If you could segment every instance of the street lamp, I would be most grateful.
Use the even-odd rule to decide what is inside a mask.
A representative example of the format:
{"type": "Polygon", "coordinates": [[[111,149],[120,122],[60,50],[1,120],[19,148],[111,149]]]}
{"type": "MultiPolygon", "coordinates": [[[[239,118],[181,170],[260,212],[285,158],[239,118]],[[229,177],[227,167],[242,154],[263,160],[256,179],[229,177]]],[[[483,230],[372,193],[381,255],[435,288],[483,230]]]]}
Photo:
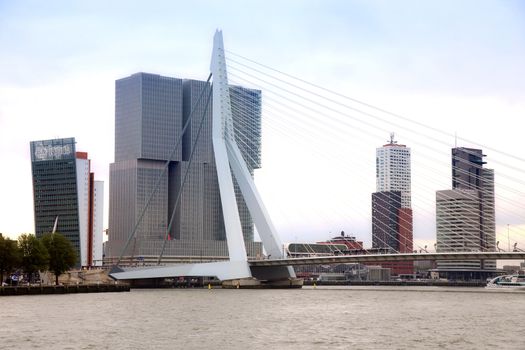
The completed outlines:
{"type": "Polygon", "coordinates": [[[510,236],[509,232],[510,224],[507,224],[507,228],[508,244],[508,252],[510,252],[510,236]]]}

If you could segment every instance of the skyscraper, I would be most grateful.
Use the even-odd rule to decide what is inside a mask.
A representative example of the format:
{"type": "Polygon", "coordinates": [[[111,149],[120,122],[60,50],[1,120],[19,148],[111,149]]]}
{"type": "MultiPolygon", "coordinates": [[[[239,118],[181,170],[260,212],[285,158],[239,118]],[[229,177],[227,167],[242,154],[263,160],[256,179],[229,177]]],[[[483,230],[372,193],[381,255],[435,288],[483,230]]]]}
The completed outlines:
{"type": "Polygon", "coordinates": [[[32,166],[35,224],[36,237],[40,237],[45,233],[52,232],[56,221],[56,230],[68,238],[75,248],[79,259],[77,266],[90,266],[101,265],[102,261],[103,211],[103,181],[94,181],[94,173],[90,172],[90,161],[86,152],[75,152],[75,138],[66,138],[30,142],[32,166]]]}
{"type": "MultiPolygon", "coordinates": [[[[228,255],[219,189],[211,138],[212,119],[211,102],[206,106],[210,85],[203,81],[179,79],[144,73],[139,73],[116,81],[115,136],[115,161],[110,167],[110,210],[108,256],[157,256],[165,245],[165,255],[185,260],[193,258],[224,258],[228,255]],[[127,249],[123,250],[152,193],[153,194],[135,235],[127,249]],[[174,211],[173,221],[168,235],[166,236],[171,216],[174,211]],[[172,156],[170,154],[182,136],[182,141],[172,156]],[[189,120],[188,128],[182,135],[183,125],[189,120]],[[169,160],[168,170],[161,176],[163,169],[169,160]],[[154,191],[157,181],[160,187],[154,191]]],[[[260,91],[231,86],[230,92],[236,138],[250,171],[260,167],[260,115],[261,96],[260,91]]],[[[253,242],[253,225],[247,208],[238,191],[237,199],[248,255],[255,255],[261,252],[261,244],[253,242]]]]}
{"type": "MultiPolygon", "coordinates": [[[[399,144],[394,139],[393,133],[389,143],[376,150],[376,193],[372,193],[372,248],[389,248],[396,252],[405,253],[413,251],[413,232],[411,201],[411,171],[410,148],[399,144]]],[[[413,272],[413,262],[397,262],[395,263],[383,263],[382,266],[391,268],[395,274],[407,274],[413,272]]]]}
{"type": "Polygon", "coordinates": [[[393,191],[401,191],[401,208],[411,208],[411,156],[410,149],[404,145],[398,144],[394,139],[394,135],[392,132],[390,142],[376,149],[376,192],[393,191]]]}
{"type": "MultiPolygon", "coordinates": [[[[452,148],[452,185],[453,189],[465,189],[477,191],[477,198],[479,202],[479,207],[480,215],[478,216],[479,224],[479,245],[483,251],[494,251],[496,239],[495,232],[495,209],[494,186],[494,169],[483,168],[483,165],[487,163],[483,161],[484,156],[481,149],[461,148],[452,148]]],[[[495,262],[486,262],[492,266],[495,262]]]]}
{"type": "Polygon", "coordinates": [[[398,235],[399,237],[399,229],[400,225],[398,212],[401,207],[401,191],[385,191],[381,192],[372,193],[372,225],[373,229],[372,244],[373,248],[391,248],[398,253],[400,247],[398,235]]]}
{"type": "MultiPolygon", "coordinates": [[[[438,252],[461,251],[494,251],[496,243],[495,232],[494,179],[494,170],[483,168],[484,163],[482,149],[461,148],[452,148],[452,190],[436,191],[436,218],[437,248],[438,252]]],[[[483,278],[491,274],[496,267],[496,263],[493,259],[483,261],[458,261],[438,262],[438,270],[448,277],[461,278],[483,278]]]]}

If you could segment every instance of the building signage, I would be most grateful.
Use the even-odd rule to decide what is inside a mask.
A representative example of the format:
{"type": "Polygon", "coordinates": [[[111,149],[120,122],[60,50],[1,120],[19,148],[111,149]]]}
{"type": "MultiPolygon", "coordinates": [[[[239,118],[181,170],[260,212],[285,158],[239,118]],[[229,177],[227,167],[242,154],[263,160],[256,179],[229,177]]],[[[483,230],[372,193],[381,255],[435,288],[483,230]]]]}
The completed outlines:
{"type": "Polygon", "coordinates": [[[74,145],[74,141],[70,143],[53,144],[41,142],[35,142],[33,145],[33,158],[35,161],[54,160],[71,158],[75,157],[74,145]]]}

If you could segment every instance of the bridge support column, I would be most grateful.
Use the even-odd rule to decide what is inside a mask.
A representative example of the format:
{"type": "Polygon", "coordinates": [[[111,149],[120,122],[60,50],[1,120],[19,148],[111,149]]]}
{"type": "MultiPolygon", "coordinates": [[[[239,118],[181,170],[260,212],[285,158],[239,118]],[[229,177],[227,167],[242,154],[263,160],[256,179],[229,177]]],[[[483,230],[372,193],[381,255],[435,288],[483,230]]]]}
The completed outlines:
{"type": "Polygon", "coordinates": [[[229,289],[279,289],[298,288],[302,288],[303,284],[303,279],[299,278],[293,278],[289,277],[289,278],[277,280],[259,280],[255,278],[236,279],[232,280],[227,280],[222,282],[222,288],[229,289]]]}

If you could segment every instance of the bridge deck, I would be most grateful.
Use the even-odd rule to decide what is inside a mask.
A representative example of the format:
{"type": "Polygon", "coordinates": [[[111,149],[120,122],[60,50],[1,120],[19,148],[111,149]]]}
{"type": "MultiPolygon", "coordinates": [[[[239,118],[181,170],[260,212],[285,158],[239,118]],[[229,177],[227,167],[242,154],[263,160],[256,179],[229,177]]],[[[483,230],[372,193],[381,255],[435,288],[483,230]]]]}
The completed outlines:
{"type": "Polygon", "coordinates": [[[252,266],[290,266],[299,265],[322,264],[353,263],[366,263],[392,261],[406,261],[439,260],[502,260],[525,259],[525,252],[450,252],[446,253],[417,253],[395,254],[356,255],[345,255],[321,257],[294,258],[267,260],[253,260],[248,262],[252,266]]]}
{"type": "Polygon", "coordinates": [[[394,254],[360,255],[349,255],[318,257],[297,258],[266,260],[253,260],[246,262],[236,262],[226,261],[210,263],[184,264],[165,266],[145,267],[127,270],[115,271],[110,274],[114,279],[125,280],[172,277],[177,276],[215,276],[222,280],[227,280],[251,277],[248,265],[252,268],[259,268],[259,272],[265,268],[271,269],[280,266],[308,265],[317,264],[364,263],[371,263],[389,261],[443,260],[515,260],[525,259],[525,252],[456,252],[452,253],[426,253],[394,254]]]}

